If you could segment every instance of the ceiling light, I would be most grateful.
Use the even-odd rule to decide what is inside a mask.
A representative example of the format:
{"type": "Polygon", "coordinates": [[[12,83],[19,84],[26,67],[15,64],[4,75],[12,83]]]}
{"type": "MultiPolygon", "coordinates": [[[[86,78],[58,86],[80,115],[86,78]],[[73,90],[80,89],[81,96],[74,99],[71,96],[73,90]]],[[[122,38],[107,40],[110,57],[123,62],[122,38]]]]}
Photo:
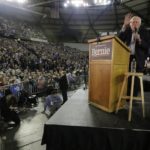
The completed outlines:
{"type": "Polygon", "coordinates": [[[18,3],[25,3],[27,1],[25,0],[17,0],[18,3]]]}
{"type": "Polygon", "coordinates": [[[64,3],[64,7],[72,6],[77,7],[85,7],[89,6],[88,3],[87,3],[82,0],[69,0],[64,3]]]}
{"type": "Polygon", "coordinates": [[[111,0],[94,0],[94,3],[97,5],[107,5],[111,3],[111,0]]]}
{"type": "Polygon", "coordinates": [[[64,7],[68,7],[68,4],[66,3],[64,3],[64,7]]]}
{"type": "Polygon", "coordinates": [[[12,2],[22,3],[22,4],[27,2],[27,0],[7,0],[5,1],[12,2]]]}

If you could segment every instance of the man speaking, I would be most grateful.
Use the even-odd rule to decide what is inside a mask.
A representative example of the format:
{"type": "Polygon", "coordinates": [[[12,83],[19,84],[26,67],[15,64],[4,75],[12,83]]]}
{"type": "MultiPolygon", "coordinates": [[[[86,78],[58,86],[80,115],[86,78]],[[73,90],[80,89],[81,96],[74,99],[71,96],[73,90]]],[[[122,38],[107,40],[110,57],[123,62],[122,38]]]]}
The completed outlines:
{"type": "MultiPolygon", "coordinates": [[[[124,23],[120,32],[119,37],[130,49],[131,51],[129,65],[129,71],[131,71],[131,63],[134,58],[136,61],[136,71],[139,72],[143,72],[144,70],[144,68],[145,60],[148,54],[148,51],[150,43],[150,38],[149,33],[145,28],[141,26],[141,18],[137,16],[134,16],[130,13],[126,15],[124,19],[124,23]]],[[[139,84],[137,79],[135,82],[134,92],[134,96],[137,96],[138,94],[139,88],[139,84]]],[[[128,93],[129,95],[129,92],[128,93]]]]}

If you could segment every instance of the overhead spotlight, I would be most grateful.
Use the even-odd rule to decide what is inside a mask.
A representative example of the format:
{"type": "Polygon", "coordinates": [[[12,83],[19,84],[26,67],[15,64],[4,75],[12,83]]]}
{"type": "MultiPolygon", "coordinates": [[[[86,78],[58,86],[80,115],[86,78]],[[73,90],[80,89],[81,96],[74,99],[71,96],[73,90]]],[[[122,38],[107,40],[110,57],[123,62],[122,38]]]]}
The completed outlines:
{"type": "Polygon", "coordinates": [[[88,7],[89,6],[88,3],[87,3],[82,0],[69,0],[64,3],[64,7],[70,7],[68,6],[73,7],[71,6],[78,7],[88,7]]]}
{"type": "Polygon", "coordinates": [[[71,2],[68,0],[67,1],[66,3],[69,4],[71,2]]]}
{"type": "Polygon", "coordinates": [[[64,3],[64,7],[68,7],[68,4],[66,3],[64,3]]]}
{"type": "Polygon", "coordinates": [[[28,1],[26,0],[17,0],[19,4],[20,3],[24,3],[28,1]]]}
{"type": "Polygon", "coordinates": [[[97,5],[109,5],[111,2],[111,0],[94,0],[94,3],[97,5]]]}
{"type": "Polygon", "coordinates": [[[9,2],[14,2],[21,3],[22,4],[27,2],[27,0],[5,0],[9,2]]]}
{"type": "Polygon", "coordinates": [[[90,5],[87,3],[82,4],[85,6],[83,7],[88,7],[90,5]]]}
{"type": "Polygon", "coordinates": [[[73,6],[74,6],[78,7],[83,5],[83,1],[79,0],[72,0],[71,2],[73,6]]]}
{"type": "Polygon", "coordinates": [[[98,0],[94,0],[94,3],[97,4],[98,2],[98,0]]]}

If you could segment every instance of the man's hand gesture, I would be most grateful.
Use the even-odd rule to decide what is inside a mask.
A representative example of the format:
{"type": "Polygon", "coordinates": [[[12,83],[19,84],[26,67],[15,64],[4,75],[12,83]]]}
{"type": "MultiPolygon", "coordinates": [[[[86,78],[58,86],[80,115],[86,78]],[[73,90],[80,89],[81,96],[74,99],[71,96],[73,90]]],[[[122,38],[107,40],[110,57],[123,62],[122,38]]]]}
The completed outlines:
{"type": "Polygon", "coordinates": [[[124,22],[123,26],[125,27],[129,25],[130,23],[130,21],[133,16],[133,14],[131,13],[129,13],[125,15],[124,22]]]}

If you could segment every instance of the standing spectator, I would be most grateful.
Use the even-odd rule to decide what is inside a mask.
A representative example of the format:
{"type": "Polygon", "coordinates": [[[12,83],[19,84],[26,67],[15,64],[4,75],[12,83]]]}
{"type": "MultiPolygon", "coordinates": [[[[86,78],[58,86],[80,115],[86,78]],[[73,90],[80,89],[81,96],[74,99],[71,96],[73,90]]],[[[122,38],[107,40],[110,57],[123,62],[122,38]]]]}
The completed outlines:
{"type": "Polygon", "coordinates": [[[84,65],[83,69],[83,73],[84,83],[84,90],[87,89],[88,76],[88,69],[87,65],[84,65]]]}
{"type": "Polygon", "coordinates": [[[63,99],[63,103],[65,103],[68,99],[67,93],[68,87],[68,83],[65,71],[61,71],[60,74],[60,78],[58,79],[59,85],[59,87],[61,91],[63,99]]]}

